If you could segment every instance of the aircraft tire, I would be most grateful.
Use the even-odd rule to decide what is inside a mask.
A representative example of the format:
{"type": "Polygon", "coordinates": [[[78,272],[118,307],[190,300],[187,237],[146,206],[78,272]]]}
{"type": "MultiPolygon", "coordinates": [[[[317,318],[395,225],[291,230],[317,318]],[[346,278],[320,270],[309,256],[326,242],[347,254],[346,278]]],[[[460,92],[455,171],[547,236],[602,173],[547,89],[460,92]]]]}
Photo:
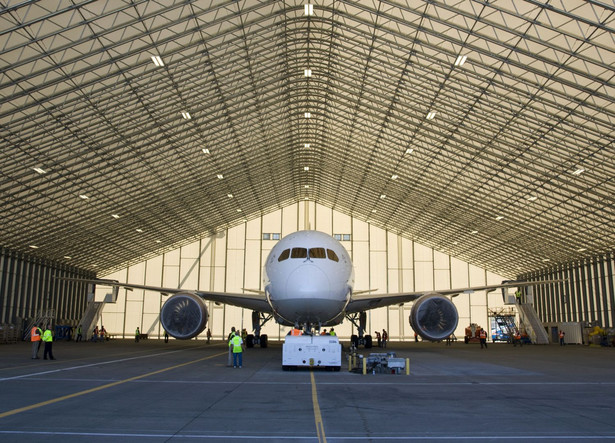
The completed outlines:
{"type": "Polygon", "coordinates": [[[253,348],[254,346],[254,335],[250,334],[246,336],[246,347],[249,348],[253,348]]]}
{"type": "Polygon", "coordinates": [[[268,335],[264,334],[260,336],[260,347],[263,348],[267,348],[268,346],[268,335]]]}
{"type": "Polygon", "coordinates": [[[358,336],[353,334],[351,337],[351,341],[352,345],[356,348],[358,348],[359,344],[359,341],[358,336]]]}
{"type": "Polygon", "coordinates": [[[368,349],[372,348],[373,344],[372,343],[372,336],[370,335],[366,335],[365,338],[365,348],[368,349]]]}

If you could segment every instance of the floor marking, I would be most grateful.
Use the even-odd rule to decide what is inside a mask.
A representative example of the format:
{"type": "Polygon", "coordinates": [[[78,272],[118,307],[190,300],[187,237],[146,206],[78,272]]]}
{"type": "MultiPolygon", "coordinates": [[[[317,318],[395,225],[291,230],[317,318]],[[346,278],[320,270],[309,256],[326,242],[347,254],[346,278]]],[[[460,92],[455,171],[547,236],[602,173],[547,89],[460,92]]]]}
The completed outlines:
{"type": "Polygon", "coordinates": [[[323,422],[318,401],[316,385],[315,379],[313,371],[310,371],[312,391],[312,397],[314,413],[316,427],[318,438],[319,443],[326,443],[326,438],[324,430],[324,426],[323,422]]]}
{"type": "Polygon", "coordinates": [[[82,391],[64,396],[38,403],[5,412],[0,414],[0,418],[2,418],[41,407],[60,402],[72,398],[84,395],[140,379],[165,372],[195,363],[223,355],[227,355],[227,352],[223,352],[176,365],[133,377],[82,391]]]}
{"type": "Polygon", "coordinates": [[[10,377],[6,377],[0,378],[0,382],[3,381],[12,380],[36,376],[44,375],[52,373],[65,371],[84,368],[109,364],[133,360],[138,359],[147,358],[180,352],[186,349],[179,349],[181,350],[167,351],[161,353],[153,354],[148,354],[140,356],[132,357],[121,359],[106,361],[70,367],[57,369],[10,377]]]}
{"type": "MultiPolygon", "coordinates": [[[[196,434],[156,433],[138,433],[72,432],[0,430],[0,435],[18,435],[59,436],[103,437],[130,438],[166,438],[177,439],[181,438],[194,439],[218,439],[251,440],[277,439],[290,440],[311,440],[316,438],[312,436],[284,435],[238,435],[196,434]]],[[[508,435],[492,435],[464,436],[446,435],[438,436],[428,435],[420,436],[416,435],[402,436],[373,435],[367,436],[336,436],[334,440],[349,440],[353,441],[360,440],[376,441],[387,440],[400,440],[405,441],[418,440],[422,441],[435,440],[511,440],[524,441],[529,439],[536,440],[615,440],[615,435],[520,435],[516,436],[508,435]]]]}

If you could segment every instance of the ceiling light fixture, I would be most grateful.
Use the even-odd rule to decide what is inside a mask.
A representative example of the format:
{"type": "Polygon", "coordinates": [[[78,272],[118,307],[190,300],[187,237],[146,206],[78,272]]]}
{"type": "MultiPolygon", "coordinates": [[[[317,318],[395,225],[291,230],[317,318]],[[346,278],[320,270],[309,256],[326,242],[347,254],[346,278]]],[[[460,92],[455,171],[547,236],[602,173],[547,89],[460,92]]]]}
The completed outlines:
{"type": "Polygon", "coordinates": [[[229,193],[227,195],[228,198],[233,198],[233,194],[229,193]]]}
{"type": "Polygon", "coordinates": [[[306,119],[312,118],[311,117],[311,113],[309,112],[305,112],[304,115],[306,119]]]}
{"type": "Polygon", "coordinates": [[[407,148],[405,153],[408,154],[409,154],[413,153],[414,149],[412,148],[407,148]]]}
{"type": "Polygon", "coordinates": [[[586,169],[581,168],[576,169],[573,173],[573,175],[578,175],[582,174],[585,170],[586,169]]]}
{"type": "Polygon", "coordinates": [[[155,240],[156,243],[161,243],[161,240],[155,240]]]}
{"type": "Polygon", "coordinates": [[[309,189],[310,187],[310,185],[304,185],[305,190],[306,189],[309,189]]]}
{"type": "Polygon", "coordinates": [[[432,111],[428,113],[426,118],[429,120],[431,120],[435,118],[436,112],[434,111],[432,111]]]}
{"type": "Polygon", "coordinates": [[[305,143],[304,146],[306,148],[310,148],[311,145],[309,143],[305,143]]]}
{"type": "Polygon", "coordinates": [[[80,194],[79,197],[80,198],[84,200],[90,199],[89,198],[88,196],[84,194],[80,194]]]}
{"type": "Polygon", "coordinates": [[[37,167],[35,167],[31,169],[35,170],[34,171],[40,174],[44,174],[47,172],[41,168],[37,167]]]}
{"type": "Polygon", "coordinates": [[[64,259],[70,260],[72,257],[70,256],[64,256],[64,259]]]}
{"type": "Polygon", "coordinates": [[[304,171],[309,171],[310,170],[309,166],[305,166],[304,169],[304,171]]]}
{"type": "Polygon", "coordinates": [[[207,148],[203,148],[202,151],[205,154],[210,154],[210,150],[207,148]]]}
{"type": "Polygon", "coordinates": [[[304,76],[307,77],[311,77],[312,75],[312,70],[310,69],[305,69],[304,72],[304,76]]]}
{"type": "Polygon", "coordinates": [[[190,120],[191,119],[191,115],[188,112],[184,111],[181,113],[183,118],[187,120],[190,120]]]}
{"type": "Polygon", "coordinates": [[[138,228],[135,230],[140,233],[144,232],[143,231],[142,229],[138,228]]]}
{"type": "Polygon", "coordinates": [[[495,219],[498,221],[502,220],[504,217],[502,216],[497,216],[495,219]]]}
{"type": "Polygon", "coordinates": [[[164,65],[164,64],[160,56],[151,56],[151,58],[156,67],[163,67],[164,65]]]}
{"type": "Polygon", "coordinates": [[[30,248],[34,249],[38,249],[39,247],[35,245],[29,245],[30,248]]]}
{"type": "Polygon", "coordinates": [[[531,195],[526,197],[526,199],[529,201],[535,201],[539,198],[536,196],[531,195]]]}
{"type": "Polygon", "coordinates": [[[467,55],[459,55],[456,60],[454,66],[461,66],[465,63],[467,59],[467,55]]]}
{"type": "Polygon", "coordinates": [[[396,180],[400,177],[396,174],[393,174],[391,177],[392,180],[396,180]]]}
{"type": "Polygon", "coordinates": [[[305,4],[304,7],[304,14],[307,16],[312,16],[313,14],[313,5],[311,4],[305,4]]]}
{"type": "Polygon", "coordinates": [[[115,219],[119,219],[121,217],[117,214],[112,214],[111,216],[115,219]]]}
{"type": "Polygon", "coordinates": [[[386,195],[385,194],[381,194],[380,197],[380,199],[385,199],[386,197],[386,195]]]}
{"type": "Polygon", "coordinates": [[[224,178],[223,174],[217,174],[217,178],[219,179],[223,179],[224,178]]]}
{"type": "Polygon", "coordinates": [[[473,230],[472,232],[471,230],[471,234],[476,234],[479,232],[477,230],[473,230]]]}
{"type": "Polygon", "coordinates": [[[582,252],[587,250],[587,249],[582,247],[582,248],[577,249],[576,251],[578,252],[582,252]]]}

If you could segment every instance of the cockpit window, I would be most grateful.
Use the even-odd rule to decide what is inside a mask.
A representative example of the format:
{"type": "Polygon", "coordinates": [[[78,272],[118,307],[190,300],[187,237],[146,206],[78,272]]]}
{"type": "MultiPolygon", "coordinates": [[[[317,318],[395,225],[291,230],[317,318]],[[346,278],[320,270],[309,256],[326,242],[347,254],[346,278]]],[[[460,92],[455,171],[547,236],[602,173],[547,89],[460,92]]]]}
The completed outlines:
{"type": "Polygon", "coordinates": [[[278,263],[279,262],[283,261],[289,258],[290,253],[290,249],[285,249],[280,255],[278,259],[278,263]]]}
{"type": "Polygon", "coordinates": [[[326,256],[325,249],[321,247],[316,247],[318,248],[311,248],[309,251],[309,257],[312,259],[326,259],[326,256]]]}
{"type": "Polygon", "coordinates": [[[291,258],[296,259],[294,258],[303,259],[307,258],[307,249],[305,248],[293,248],[291,254],[291,258]]]}
{"type": "Polygon", "coordinates": [[[339,262],[339,259],[337,255],[333,250],[329,249],[327,249],[327,254],[329,259],[336,262],[339,262]]]}

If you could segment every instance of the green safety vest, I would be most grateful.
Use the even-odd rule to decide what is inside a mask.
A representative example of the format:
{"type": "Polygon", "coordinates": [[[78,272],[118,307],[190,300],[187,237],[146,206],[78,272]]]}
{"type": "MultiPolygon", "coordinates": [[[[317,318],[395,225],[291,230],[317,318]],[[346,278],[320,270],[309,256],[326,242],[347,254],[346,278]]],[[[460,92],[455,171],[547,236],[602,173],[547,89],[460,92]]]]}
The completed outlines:
{"type": "Polygon", "coordinates": [[[52,334],[51,330],[47,329],[43,334],[42,340],[46,342],[52,342],[53,340],[52,334]]]}
{"type": "Polygon", "coordinates": [[[233,353],[240,353],[242,352],[242,348],[241,344],[242,340],[240,336],[235,335],[231,340],[231,343],[233,347],[233,353]]]}

